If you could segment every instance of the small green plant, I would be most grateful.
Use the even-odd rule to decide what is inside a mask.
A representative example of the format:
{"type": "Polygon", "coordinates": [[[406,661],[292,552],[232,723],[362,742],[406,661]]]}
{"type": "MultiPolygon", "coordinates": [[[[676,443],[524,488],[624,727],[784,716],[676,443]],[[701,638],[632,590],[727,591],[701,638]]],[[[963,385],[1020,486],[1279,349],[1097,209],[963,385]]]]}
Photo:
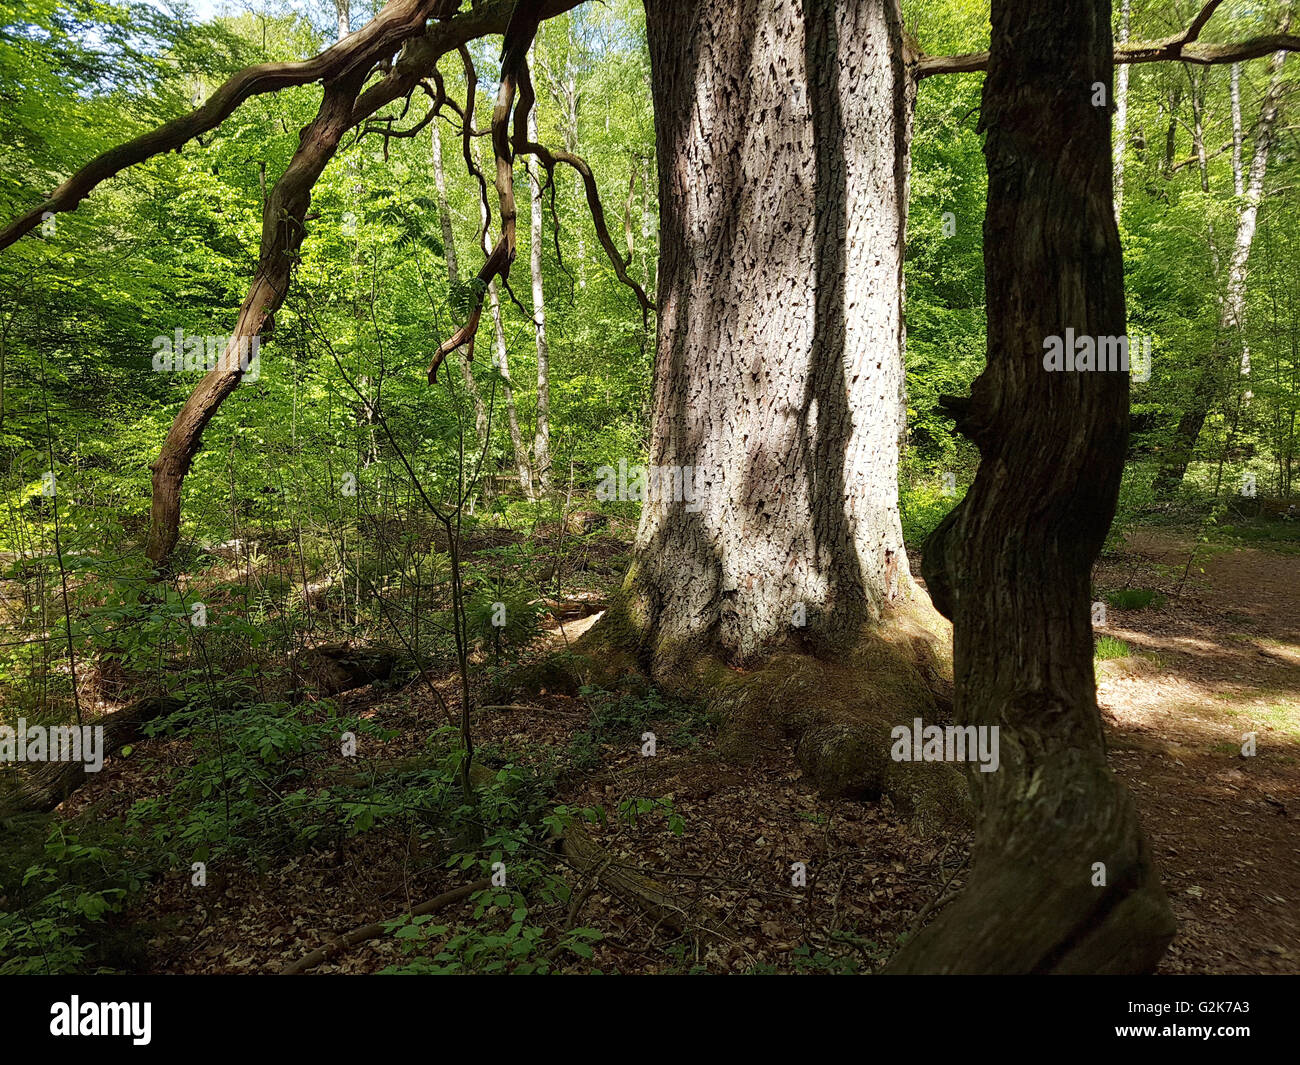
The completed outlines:
{"type": "MultiPolygon", "coordinates": [[[[571,889],[555,868],[548,836],[562,833],[572,822],[575,813],[564,806],[548,811],[546,797],[552,782],[509,764],[478,785],[474,806],[462,805],[449,812],[452,823],[460,821],[477,829],[473,845],[454,850],[445,863],[450,868],[492,880],[492,884],[472,895],[470,913],[453,919],[450,912],[413,917],[405,915],[387,926],[409,960],[383,970],[392,975],[450,974],[547,974],[560,965],[592,958],[602,933],[588,927],[571,927],[568,918],[571,889]]],[[[459,752],[451,751],[441,767],[445,795],[456,796],[455,775],[459,752]]]]}
{"type": "Polygon", "coordinates": [[[1144,609],[1150,607],[1160,608],[1167,602],[1163,595],[1151,589],[1135,588],[1127,588],[1106,593],[1105,598],[1107,603],[1114,607],[1122,609],[1144,609]]]}
{"type": "Polygon", "coordinates": [[[30,849],[9,838],[10,852],[0,867],[0,975],[77,973],[89,971],[112,972],[117,968],[104,950],[103,927],[110,916],[121,911],[142,885],[141,877],[122,859],[124,849],[102,831],[94,843],[57,825],[49,833],[34,861],[19,870],[30,849]]]}
{"type": "Polygon", "coordinates": [[[1117,638],[1109,636],[1100,636],[1095,640],[1094,656],[1097,661],[1129,657],[1131,653],[1131,649],[1127,643],[1117,638]]]}
{"type": "Polygon", "coordinates": [[[666,696],[654,688],[643,691],[617,693],[591,687],[582,687],[581,693],[593,710],[587,728],[574,735],[569,748],[569,756],[575,766],[586,769],[598,767],[603,761],[601,746],[608,744],[640,742],[641,734],[652,725],[663,729],[662,737],[677,748],[692,747],[698,743],[701,735],[717,723],[696,705],[666,696]]]}
{"type": "Polygon", "coordinates": [[[529,588],[496,582],[486,587],[482,587],[469,598],[465,608],[466,632],[480,646],[490,648],[494,659],[514,654],[524,649],[541,634],[541,619],[545,609],[529,588]]]}

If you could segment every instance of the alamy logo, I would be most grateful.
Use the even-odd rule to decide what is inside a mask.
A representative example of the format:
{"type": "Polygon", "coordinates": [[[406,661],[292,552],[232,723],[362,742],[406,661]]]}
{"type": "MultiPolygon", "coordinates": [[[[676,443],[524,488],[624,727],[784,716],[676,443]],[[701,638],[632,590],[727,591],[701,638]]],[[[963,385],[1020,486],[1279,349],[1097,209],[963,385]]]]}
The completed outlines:
{"type": "Polygon", "coordinates": [[[1072,328],[1067,328],[1064,337],[1053,335],[1044,338],[1043,368],[1050,372],[1132,372],[1132,380],[1139,382],[1149,381],[1151,369],[1151,337],[1140,337],[1131,342],[1129,336],[1076,336],[1072,328]]]}
{"type": "Polygon", "coordinates": [[[8,725],[0,725],[0,762],[83,762],[87,772],[98,772],[103,766],[103,726],[27,726],[26,719],[19,717],[16,729],[8,725]]]}
{"type": "Polygon", "coordinates": [[[602,501],[621,500],[648,501],[654,503],[684,502],[686,512],[699,512],[703,507],[703,499],[698,490],[696,468],[671,466],[629,466],[626,459],[621,459],[617,470],[608,465],[599,467],[596,472],[601,481],[596,490],[596,497],[602,501]]]}
{"type": "Polygon", "coordinates": [[[157,335],[152,342],[154,353],[152,364],[156,372],[209,371],[219,369],[231,372],[242,372],[247,381],[254,382],[260,377],[260,338],[243,336],[236,341],[230,336],[187,336],[182,328],[177,327],[173,337],[157,335]]]}
{"type": "Polygon", "coordinates": [[[151,1003],[97,1002],[82,1002],[74,994],[68,1002],[57,1002],[51,1005],[50,1033],[54,1036],[130,1036],[134,1045],[143,1046],[151,1042],[151,1003]]]}
{"type": "Polygon", "coordinates": [[[1000,765],[999,726],[923,726],[922,719],[916,718],[912,727],[904,725],[893,727],[890,738],[895,741],[891,749],[891,758],[896,761],[916,761],[979,762],[981,772],[995,772],[1000,765]]]}

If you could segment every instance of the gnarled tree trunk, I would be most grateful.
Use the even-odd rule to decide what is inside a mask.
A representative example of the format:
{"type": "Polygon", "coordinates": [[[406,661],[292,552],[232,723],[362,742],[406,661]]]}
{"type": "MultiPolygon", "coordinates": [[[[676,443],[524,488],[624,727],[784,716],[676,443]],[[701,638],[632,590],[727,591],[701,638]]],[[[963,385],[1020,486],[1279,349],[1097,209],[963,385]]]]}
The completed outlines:
{"type": "Polygon", "coordinates": [[[1095,693],[1089,575],[1114,513],[1127,443],[1129,377],[1119,372],[1050,372],[1043,367],[1044,340],[1073,328],[1078,336],[1122,336],[1126,323],[1121,252],[1112,206],[1109,114],[1091,104],[1091,86],[1112,81],[1112,51],[1109,0],[993,0],[990,63],[982,101],[989,183],[984,239],[988,317],[988,364],[957,413],[958,427],[979,445],[982,461],[973,487],[926,543],[922,566],[935,603],[954,622],[955,715],[959,724],[1000,728],[1001,768],[971,774],[979,808],[971,878],[963,893],[891,960],[890,971],[954,973],[1145,972],[1154,969],[1174,932],[1173,920],[1129,792],[1108,769],[1095,693]]]}

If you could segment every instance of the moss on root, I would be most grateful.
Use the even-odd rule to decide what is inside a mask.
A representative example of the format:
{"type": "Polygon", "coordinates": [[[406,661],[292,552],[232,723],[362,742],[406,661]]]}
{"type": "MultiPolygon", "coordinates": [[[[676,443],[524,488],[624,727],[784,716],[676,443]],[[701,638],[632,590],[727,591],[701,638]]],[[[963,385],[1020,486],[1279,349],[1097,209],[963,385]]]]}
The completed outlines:
{"type": "MultiPolygon", "coordinates": [[[[624,592],[613,597],[604,617],[569,650],[530,669],[551,690],[557,690],[556,672],[569,672],[572,691],[581,683],[611,690],[626,684],[630,675],[648,678],[666,692],[704,705],[723,722],[720,744],[722,756],[739,763],[751,761],[764,749],[780,742],[793,742],[798,763],[811,783],[826,797],[874,800],[887,795],[899,811],[927,830],[970,824],[973,808],[964,773],[945,763],[899,763],[890,759],[891,729],[920,717],[928,724],[950,721],[952,696],[950,636],[945,624],[921,593],[891,610],[880,623],[860,628],[849,652],[830,660],[783,650],[745,669],[734,668],[697,642],[652,641],[649,610],[634,593],[624,592]]],[[[513,683],[527,687],[527,672],[513,683]]]]}

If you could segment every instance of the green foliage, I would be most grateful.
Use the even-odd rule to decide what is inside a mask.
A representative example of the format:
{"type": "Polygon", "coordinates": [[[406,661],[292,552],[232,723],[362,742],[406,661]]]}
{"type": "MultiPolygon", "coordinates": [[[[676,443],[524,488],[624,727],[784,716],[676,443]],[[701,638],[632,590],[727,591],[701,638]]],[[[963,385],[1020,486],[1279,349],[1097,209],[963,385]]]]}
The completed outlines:
{"type": "Polygon", "coordinates": [[[523,650],[541,634],[541,618],[546,608],[536,600],[535,593],[525,586],[499,581],[475,591],[466,604],[466,618],[467,630],[477,642],[492,647],[494,660],[504,652],[517,652],[523,650]]]}
{"type": "MultiPolygon", "coordinates": [[[[912,481],[905,481],[900,485],[899,506],[904,539],[907,544],[920,546],[939,523],[960,501],[965,492],[960,488],[951,492],[946,490],[941,473],[937,478],[912,481]]],[[[954,485],[957,477],[953,473],[954,485]]]]}
{"type": "Polygon", "coordinates": [[[106,924],[136,896],[142,885],[142,872],[132,867],[122,840],[108,831],[93,831],[94,840],[54,824],[42,838],[43,818],[20,825],[11,824],[6,831],[6,847],[0,861],[0,975],[113,971],[131,952],[108,941],[106,924]]]}
{"type": "Polygon", "coordinates": [[[228,683],[219,689],[195,691],[191,706],[148,729],[190,741],[195,761],[177,770],[166,795],[136,801],[127,819],[128,828],[146,838],[152,851],[173,866],[188,867],[192,862],[236,858],[262,865],[298,847],[370,829],[384,807],[366,795],[351,800],[349,792],[299,788],[312,769],[337,757],[343,733],[382,738],[382,731],[368,720],[339,716],[335,704],[244,703],[247,690],[228,683]]]}
{"type": "Polygon", "coordinates": [[[1158,608],[1164,605],[1166,598],[1153,589],[1127,588],[1108,592],[1105,596],[1106,602],[1115,607],[1132,610],[1150,607],[1158,608]]]}
{"type": "Polygon", "coordinates": [[[569,756],[577,768],[592,768],[604,763],[603,747],[613,745],[639,745],[643,733],[652,726],[663,730],[656,739],[680,748],[696,745],[701,734],[716,724],[701,708],[688,702],[667,696],[655,688],[636,691],[612,692],[586,686],[580,691],[592,711],[587,727],[575,734],[569,748],[569,756]]]}
{"type": "Polygon", "coordinates": [[[1094,647],[1094,658],[1099,661],[1111,659],[1130,657],[1131,652],[1129,644],[1115,637],[1103,636],[1096,637],[1094,647]]]}

